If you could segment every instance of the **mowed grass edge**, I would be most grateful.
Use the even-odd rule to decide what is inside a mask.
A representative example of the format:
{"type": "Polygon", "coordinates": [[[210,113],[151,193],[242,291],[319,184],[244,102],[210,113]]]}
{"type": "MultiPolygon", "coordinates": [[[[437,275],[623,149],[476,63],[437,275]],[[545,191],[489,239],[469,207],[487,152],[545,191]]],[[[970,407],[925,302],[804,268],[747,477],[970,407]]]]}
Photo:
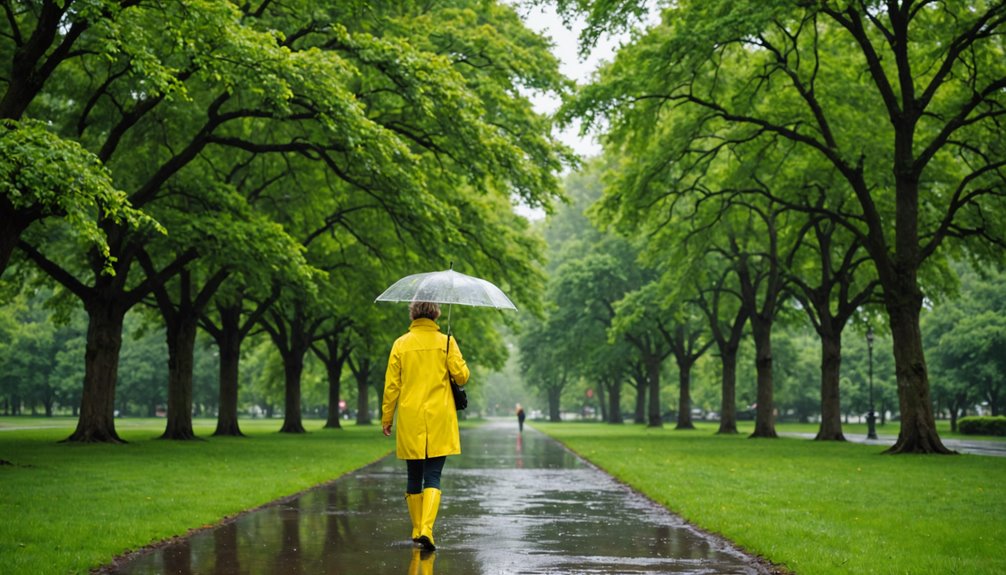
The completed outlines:
{"type": "Polygon", "coordinates": [[[382,436],[379,425],[359,426],[349,422],[342,430],[317,429],[323,422],[307,420],[308,434],[280,434],[278,420],[251,420],[240,423],[247,438],[211,437],[216,423],[207,419],[195,422],[196,433],[205,440],[180,442],[155,439],[163,432],[164,420],[122,420],[116,428],[128,445],[87,445],[58,443],[73,430],[65,421],[33,418],[3,418],[2,427],[56,426],[51,428],[0,430],[0,458],[14,464],[0,466],[0,569],[4,574],[85,573],[121,554],[199,528],[334,479],[386,456],[394,450],[394,439],[382,436]]]}
{"type": "Polygon", "coordinates": [[[714,435],[715,426],[701,425],[699,430],[648,429],[642,426],[581,423],[534,423],[534,427],[557,439],[578,454],[700,528],[726,537],[744,549],[798,574],[876,573],[881,574],[965,573],[972,574],[1006,573],[1006,458],[974,456],[882,456],[880,447],[789,438],[770,440],[714,435]]]}

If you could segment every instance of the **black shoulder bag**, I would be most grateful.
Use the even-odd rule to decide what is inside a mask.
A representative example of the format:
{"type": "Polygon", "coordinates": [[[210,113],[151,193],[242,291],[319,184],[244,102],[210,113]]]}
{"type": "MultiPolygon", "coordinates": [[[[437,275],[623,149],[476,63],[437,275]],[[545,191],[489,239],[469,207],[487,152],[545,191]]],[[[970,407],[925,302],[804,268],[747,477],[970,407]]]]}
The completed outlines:
{"type": "Polygon", "coordinates": [[[451,335],[448,332],[447,347],[448,360],[447,363],[447,371],[454,402],[457,410],[466,410],[468,403],[468,398],[465,390],[455,382],[449,370],[449,352],[451,335]]]}

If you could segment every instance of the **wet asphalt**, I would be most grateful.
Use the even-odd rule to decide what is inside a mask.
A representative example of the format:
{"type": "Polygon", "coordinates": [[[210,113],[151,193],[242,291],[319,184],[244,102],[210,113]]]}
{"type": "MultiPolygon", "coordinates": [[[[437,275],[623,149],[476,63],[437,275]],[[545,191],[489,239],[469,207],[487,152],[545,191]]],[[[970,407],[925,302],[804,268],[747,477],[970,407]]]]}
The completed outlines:
{"type": "MultiPolygon", "coordinates": [[[[944,446],[959,453],[977,455],[997,457],[1006,457],[1006,442],[987,440],[968,440],[940,438],[944,446]]],[[[869,439],[861,435],[845,434],[845,439],[850,442],[886,447],[890,447],[896,444],[897,436],[880,435],[877,439],[869,439]]],[[[816,434],[808,433],[785,432],[778,435],[813,440],[816,434]]]]}
{"type": "Polygon", "coordinates": [[[109,573],[126,574],[288,575],[381,574],[465,575],[484,574],[743,574],[766,573],[762,566],[721,539],[699,532],[674,515],[623,485],[544,435],[527,427],[519,434],[515,422],[495,422],[462,431],[462,456],[449,457],[442,477],[443,501],[434,531],[438,549],[433,553],[419,553],[409,538],[411,528],[404,499],[405,464],[392,456],[285,502],[277,503],[117,564],[109,573]]]}

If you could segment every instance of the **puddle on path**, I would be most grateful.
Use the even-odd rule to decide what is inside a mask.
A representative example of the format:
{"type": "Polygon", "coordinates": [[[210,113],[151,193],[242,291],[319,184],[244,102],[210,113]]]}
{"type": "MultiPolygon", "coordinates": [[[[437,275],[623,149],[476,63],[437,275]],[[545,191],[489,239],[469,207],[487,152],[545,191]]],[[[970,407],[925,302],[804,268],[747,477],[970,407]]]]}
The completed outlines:
{"type": "Polygon", "coordinates": [[[757,563],[725,544],[698,532],[670,513],[625,487],[539,432],[529,429],[518,435],[515,424],[497,422],[462,432],[462,456],[448,458],[443,477],[443,501],[436,525],[437,553],[421,556],[408,538],[410,525],[404,500],[405,464],[392,456],[291,501],[244,515],[232,522],[119,564],[111,574],[237,575],[436,574],[442,575],[509,574],[582,574],[763,573],[757,563]]]}

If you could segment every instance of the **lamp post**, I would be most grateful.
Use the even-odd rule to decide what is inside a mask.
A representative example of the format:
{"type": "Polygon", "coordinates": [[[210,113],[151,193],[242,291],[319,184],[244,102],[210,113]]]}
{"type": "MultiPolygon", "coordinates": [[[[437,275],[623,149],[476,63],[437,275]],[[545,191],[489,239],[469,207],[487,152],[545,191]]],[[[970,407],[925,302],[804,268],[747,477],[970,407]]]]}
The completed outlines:
{"type": "Polygon", "coordinates": [[[869,387],[869,410],[867,418],[868,428],[868,432],[867,439],[878,439],[876,434],[875,423],[876,418],[874,411],[872,364],[872,350],[874,339],[874,334],[871,326],[869,326],[866,336],[868,345],[869,367],[868,375],[869,387]]]}

